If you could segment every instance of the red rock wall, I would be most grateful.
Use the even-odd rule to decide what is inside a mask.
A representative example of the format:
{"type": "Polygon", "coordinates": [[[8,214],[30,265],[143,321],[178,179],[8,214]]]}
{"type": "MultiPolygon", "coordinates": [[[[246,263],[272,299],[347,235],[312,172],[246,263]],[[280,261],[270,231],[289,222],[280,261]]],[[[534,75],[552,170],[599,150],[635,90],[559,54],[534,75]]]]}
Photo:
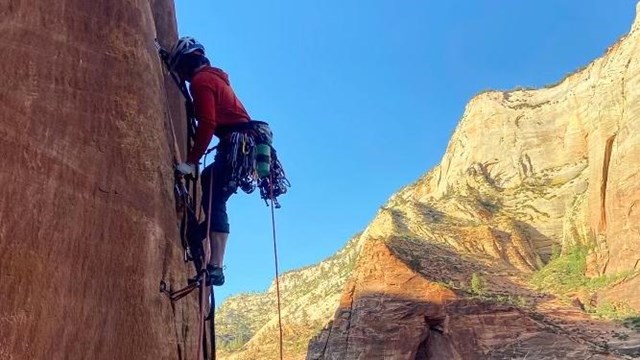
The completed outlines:
{"type": "Polygon", "coordinates": [[[306,360],[374,359],[414,360],[539,359],[621,359],[594,345],[594,337],[603,335],[594,330],[593,323],[583,317],[563,318],[564,329],[540,313],[535,316],[512,305],[498,302],[464,298],[437,282],[410,268],[397,254],[401,250],[428,273],[437,278],[457,273],[463,274],[479,269],[478,265],[468,262],[452,252],[433,246],[421,252],[419,243],[409,247],[404,240],[394,239],[386,243],[371,240],[365,244],[351,279],[343,291],[340,305],[332,321],[310,341],[306,360]],[[589,335],[583,335],[589,327],[589,335]]]}
{"type": "MultiPolygon", "coordinates": [[[[176,36],[173,2],[169,0],[60,1],[4,0],[0,4],[0,155],[0,359],[175,359],[193,350],[192,319],[196,316],[194,304],[188,300],[172,309],[168,300],[159,294],[158,285],[161,278],[177,286],[183,283],[189,268],[182,263],[174,210],[171,167],[173,146],[166,133],[167,109],[159,63],[153,47],[157,26],[159,35],[167,41],[176,36]]],[[[181,120],[179,97],[169,88],[174,119],[181,120]]]]}

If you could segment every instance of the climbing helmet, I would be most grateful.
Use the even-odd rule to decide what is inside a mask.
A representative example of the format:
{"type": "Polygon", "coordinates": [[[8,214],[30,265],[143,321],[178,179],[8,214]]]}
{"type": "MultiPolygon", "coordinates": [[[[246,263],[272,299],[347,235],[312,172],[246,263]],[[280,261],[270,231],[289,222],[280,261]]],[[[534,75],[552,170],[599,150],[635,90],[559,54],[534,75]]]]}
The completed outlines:
{"type": "Polygon", "coordinates": [[[199,50],[204,54],[205,50],[204,46],[198,42],[198,41],[191,37],[186,36],[179,39],[172,48],[170,53],[169,60],[169,66],[171,71],[175,71],[180,63],[184,56],[199,50]]]}

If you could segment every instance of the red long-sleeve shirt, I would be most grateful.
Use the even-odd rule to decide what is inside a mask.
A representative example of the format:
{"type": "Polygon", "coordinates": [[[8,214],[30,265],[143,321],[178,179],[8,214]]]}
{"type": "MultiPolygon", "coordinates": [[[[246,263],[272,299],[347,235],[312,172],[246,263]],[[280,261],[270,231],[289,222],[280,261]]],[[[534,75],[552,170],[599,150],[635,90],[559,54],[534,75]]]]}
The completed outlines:
{"type": "Polygon", "coordinates": [[[248,122],[250,118],[244,107],[231,88],[228,76],[225,72],[217,68],[206,66],[194,75],[190,84],[190,92],[193,99],[195,114],[198,121],[198,125],[196,130],[194,146],[187,157],[187,163],[197,164],[200,158],[202,157],[218,128],[221,126],[225,126],[248,122]]]}

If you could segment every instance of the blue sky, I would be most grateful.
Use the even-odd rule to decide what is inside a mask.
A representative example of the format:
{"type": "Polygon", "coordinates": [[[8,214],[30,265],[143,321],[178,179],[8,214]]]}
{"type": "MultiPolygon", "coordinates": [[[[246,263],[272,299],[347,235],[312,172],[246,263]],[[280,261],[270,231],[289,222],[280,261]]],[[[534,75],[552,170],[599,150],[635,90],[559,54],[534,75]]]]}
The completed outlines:
{"type": "MultiPolygon", "coordinates": [[[[193,36],[203,43],[212,62],[229,73],[235,91],[253,118],[269,122],[275,134],[274,143],[293,186],[281,199],[282,207],[276,214],[281,272],[316,263],[336,252],[351,236],[365,228],[379,208],[395,191],[415,180],[439,162],[468,100],[484,89],[509,89],[518,86],[541,86],[552,83],[603,54],[605,50],[630,29],[635,13],[635,0],[529,1],[485,0],[396,1],[292,0],[237,0],[231,1],[175,0],[180,36],[193,36]]],[[[218,303],[232,293],[266,290],[274,276],[270,213],[256,193],[250,195],[240,192],[229,200],[231,234],[225,259],[227,283],[217,290],[218,303]]]]}

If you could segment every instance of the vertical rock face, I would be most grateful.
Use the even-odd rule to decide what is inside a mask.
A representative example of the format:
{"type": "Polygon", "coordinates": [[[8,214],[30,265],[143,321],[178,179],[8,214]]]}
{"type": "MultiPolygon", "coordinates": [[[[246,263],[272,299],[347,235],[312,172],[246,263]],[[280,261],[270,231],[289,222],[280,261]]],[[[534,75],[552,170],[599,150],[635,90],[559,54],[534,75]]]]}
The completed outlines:
{"type": "MultiPolygon", "coordinates": [[[[196,316],[192,304],[178,304],[174,310],[158,291],[159,279],[180,283],[188,272],[181,260],[172,192],[171,145],[165,129],[168,108],[159,61],[153,48],[153,40],[157,35],[168,41],[176,36],[173,2],[169,0],[143,1],[63,1],[7,0],[0,3],[0,44],[3,50],[0,66],[0,151],[2,158],[0,205],[0,359],[173,359],[193,347],[193,337],[185,326],[196,316]]],[[[173,119],[180,120],[180,111],[174,111],[173,119]]],[[[174,106],[179,100],[169,92],[174,106]]]]}

